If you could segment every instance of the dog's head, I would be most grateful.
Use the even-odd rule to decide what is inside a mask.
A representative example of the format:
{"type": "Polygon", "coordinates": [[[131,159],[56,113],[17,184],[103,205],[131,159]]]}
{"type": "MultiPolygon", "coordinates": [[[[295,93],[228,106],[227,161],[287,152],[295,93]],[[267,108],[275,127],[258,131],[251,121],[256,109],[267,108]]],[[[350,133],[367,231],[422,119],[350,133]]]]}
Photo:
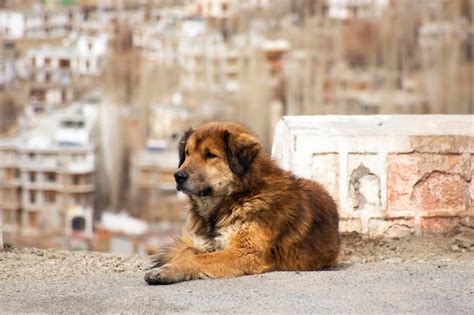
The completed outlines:
{"type": "Polygon", "coordinates": [[[179,145],[179,168],[174,175],[177,185],[177,189],[187,194],[193,198],[219,197],[230,195],[237,187],[238,179],[246,175],[260,152],[261,147],[256,137],[246,127],[233,123],[214,122],[206,124],[195,130],[189,129],[183,136],[179,145]]]}

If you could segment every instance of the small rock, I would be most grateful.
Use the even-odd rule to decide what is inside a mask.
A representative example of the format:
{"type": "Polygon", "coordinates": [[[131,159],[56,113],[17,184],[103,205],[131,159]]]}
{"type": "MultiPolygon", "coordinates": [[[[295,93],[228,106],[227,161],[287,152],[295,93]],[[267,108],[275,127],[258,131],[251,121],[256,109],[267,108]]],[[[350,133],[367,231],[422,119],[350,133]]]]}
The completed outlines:
{"type": "Polygon", "coordinates": [[[6,252],[12,252],[15,248],[14,244],[6,242],[5,244],[4,242],[3,249],[6,252]]]}

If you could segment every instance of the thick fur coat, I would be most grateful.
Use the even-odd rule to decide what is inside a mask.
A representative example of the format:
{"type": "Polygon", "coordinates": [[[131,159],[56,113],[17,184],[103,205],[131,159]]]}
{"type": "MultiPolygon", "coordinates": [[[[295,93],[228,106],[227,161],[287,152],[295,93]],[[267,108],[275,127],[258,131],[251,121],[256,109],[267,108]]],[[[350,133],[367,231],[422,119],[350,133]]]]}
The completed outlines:
{"type": "Polygon", "coordinates": [[[176,174],[177,188],[189,196],[190,206],[187,221],[188,234],[161,251],[154,259],[152,266],[144,278],[148,284],[166,284],[195,279],[235,277],[272,271],[302,271],[315,270],[336,265],[340,246],[337,208],[335,202],[321,185],[313,181],[296,177],[278,167],[262,149],[255,135],[243,126],[233,123],[214,122],[186,132],[180,143],[179,154],[179,168],[176,174]]]}

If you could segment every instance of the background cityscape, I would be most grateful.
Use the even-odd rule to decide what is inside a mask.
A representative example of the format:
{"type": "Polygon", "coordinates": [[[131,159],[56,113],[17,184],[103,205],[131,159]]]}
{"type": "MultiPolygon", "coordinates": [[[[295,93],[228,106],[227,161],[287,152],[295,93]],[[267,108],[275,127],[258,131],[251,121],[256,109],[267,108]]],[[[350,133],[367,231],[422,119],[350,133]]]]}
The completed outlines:
{"type": "Polygon", "coordinates": [[[120,253],[152,253],[171,236],[180,233],[184,219],[186,198],[176,192],[173,175],[177,165],[177,142],[183,130],[210,120],[231,120],[244,123],[257,133],[266,149],[270,150],[276,122],[285,115],[360,114],[474,114],[474,0],[102,0],[0,0],[0,209],[3,219],[4,241],[20,246],[82,248],[120,253]]]}

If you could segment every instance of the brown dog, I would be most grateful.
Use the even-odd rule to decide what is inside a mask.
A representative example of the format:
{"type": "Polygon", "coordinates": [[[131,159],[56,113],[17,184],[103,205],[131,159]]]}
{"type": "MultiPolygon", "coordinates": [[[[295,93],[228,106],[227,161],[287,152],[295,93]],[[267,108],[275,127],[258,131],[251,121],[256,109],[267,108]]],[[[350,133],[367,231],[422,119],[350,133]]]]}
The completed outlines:
{"type": "Polygon", "coordinates": [[[186,132],[179,145],[179,168],[175,175],[177,189],[188,195],[190,199],[188,222],[189,237],[184,237],[160,252],[144,278],[148,284],[169,284],[192,279],[223,278],[262,273],[270,271],[299,271],[314,270],[336,265],[340,244],[338,230],[338,216],[336,204],[323,187],[313,181],[297,178],[290,173],[281,169],[263,152],[257,138],[246,127],[233,123],[212,122],[186,132]]]}

